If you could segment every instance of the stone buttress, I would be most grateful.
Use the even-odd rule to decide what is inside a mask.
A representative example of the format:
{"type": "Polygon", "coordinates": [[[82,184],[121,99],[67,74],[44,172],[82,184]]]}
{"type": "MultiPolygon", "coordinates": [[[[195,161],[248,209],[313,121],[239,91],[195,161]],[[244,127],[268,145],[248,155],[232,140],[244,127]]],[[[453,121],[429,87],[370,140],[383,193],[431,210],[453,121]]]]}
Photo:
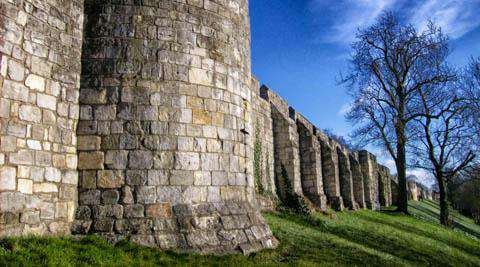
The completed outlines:
{"type": "Polygon", "coordinates": [[[378,188],[378,178],[376,157],[368,151],[359,151],[359,160],[361,167],[363,175],[364,188],[364,192],[366,205],[369,209],[376,210],[380,209],[379,197],[378,188]]]}
{"type": "Polygon", "coordinates": [[[380,205],[383,206],[388,207],[392,205],[391,194],[391,184],[390,180],[391,180],[390,170],[385,166],[378,164],[378,181],[379,179],[378,185],[379,197],[380,205]]]}
{"type": "Polygon", "coordinates": [[[359,207],[363,209],[366,208],[364,187],[363,176],[359,160],[359,153],[357,152],[351,152],[349,153],[350,165],[352,174],[353,186],[353,191],[355,200],[359,207]]]}
{"type": "Polygon", "coordinates": [[[80,95],[80,118],[78,130],[79,167],[80,173],[79,206],[73,228],[78,234],[96,233],[114,241],[128,238],[143,245],[186,251],[226,253],[241,251],[246,253],[275,246],[275,240],[257,208],[252,205],[254,196],[253,165],[253,129],[251,101],[250,32],[247,0],[211,1],[192,0],[184,1],[109,1],[87,0],[85,4],[86,19],[82,61],[83,68],[80,95]]]}
{"type": "Polygon", "coordinates": [[[320,142],[321,146],[322,161],[323,183],[326,196],[331,207],[336,210],[340,211],[344,209],[343,199],[341,195],[338,159],[337,150],[336,152],[337,143],[323,133],[318,131],[318,138],[320,142]]]}
{"type": "Polygon", "coordinates": [[[274,151],[276,184],[280,197],[284,197],[285,195],[286,182],[290,183],[293,193],[303,196],[301,177],[300,155],[299,152],[299,138],[296,121],[296,114],[294,110],[290,108],[287,102],[271,91],[264,87],[264,94],[268,94],[268,98],[271,104],[271,108],[273,123],[274,151]],[[284,172],[288,178],[288,182],[285,178],[284,172]]]}
{"type": "Polygon", "coordinates": [[[41,235],[64,235],[70,233],[70,225],[73,219],[76,202],[77,182],[76,128],[79,111],[78,105],[83,16],[83,1],[79,0],[10,1],[0,0],[0,236],[41,235]]]}
{"type": "Polygon", "coordinates": [[[314,204],[317,209],[324,211],[327,209],[327,199],[325,195],[323,186],[322,167],[321,147],[317,135],[317,131],[316,127],[300,114],[297,113],[297,127],[299,135],[299,147],[301,170],[301,178],[303,191],[306,197],[314,204]]]}
{"type": "Polygon", "coordinates": [[[350,209],[355,210],[359,209],[359,206],[355,200],[354,191],[353,175],[350,162],[349,151],[344,147],[339,145],[336,147],[337,157],[338,155],[339,173],[340,189],[342,198],[343,198],[344,205],[350,209]]]}

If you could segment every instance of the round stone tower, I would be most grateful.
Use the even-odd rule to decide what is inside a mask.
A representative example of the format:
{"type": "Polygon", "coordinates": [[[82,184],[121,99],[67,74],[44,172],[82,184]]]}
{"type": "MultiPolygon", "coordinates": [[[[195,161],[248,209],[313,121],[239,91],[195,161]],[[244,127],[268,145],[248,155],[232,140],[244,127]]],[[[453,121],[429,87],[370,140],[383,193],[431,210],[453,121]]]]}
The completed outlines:
{"type": "Polygon", "coordinates": [[[81,44],[83,21],[83,0],[6,1],[2,0],[0,4],[0,236],[33,234],[46,235],[55,235],[68,234],[74,217],[77,183],[76,127],[79,111],[78,104],[81,44]]]}
{"type": "Polygon", "coordinates": [[[140,244],[178,250],[204,252],[249,252],[273,246],[275,241],[260,213],[251,203],[254,191],[252,172],[252,124],[250,120],[251,82],[248,0],[164,0],[115,0],[104,1],[90,0],[85,3],[86,20],[84,36],[80,98],[80,118],[78,130],[79,205],[73,230],[78,233],[98,233],[114,242],[126,237],[140,244]]]}

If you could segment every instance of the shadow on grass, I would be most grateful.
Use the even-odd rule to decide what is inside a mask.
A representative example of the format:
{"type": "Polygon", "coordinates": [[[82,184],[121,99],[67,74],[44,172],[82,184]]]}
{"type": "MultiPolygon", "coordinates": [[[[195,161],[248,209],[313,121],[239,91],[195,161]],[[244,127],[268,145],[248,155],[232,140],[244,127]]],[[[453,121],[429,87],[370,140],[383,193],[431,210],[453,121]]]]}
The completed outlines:
{"type": "MultiPolygon", "coordinates": [[[[397,220],[396,221],[388,220],[389,219],[374,218],[360,214],[355,215],[365,221],[367,221],[383,225],[403,232],[407,234],[421,236],[440,242],[446,245],[463,251],[473,256],[480,257],[480,247],[476,246],[471,246],[467,244],[461,242],[457,242],[450,238],[445,238],[440,235],[436,234],[423,230],[418,227],[413,227],[412,225],[408,225],[397,220]]],[[[438,225],[433,227],[443,227],[438,225]]]]}
{"type": "Polygon", "coordinates": [[[363,265],[374,266],[392,266],[401,265],[394,259],[388,260],[384,257],[365,250],[365,246],[360,242],[356,242],[356,240],[346,238],[326,230],[322,223],[316,223],[306,219],[284,214],[278,214],[277,216],[288,221],[284,223],[294,223],[296,228],[294,233],[282,230],[287,228],[283,227],[276,230],[271,223],[274,233],[286,249],[283,254],[286,258],[283,260],[292,263],[296,260],[301,258],[303,261],[307,259],[313,262],[325,264],[333,264],[341,266],[363,265]],[[316,231],[320,236],[311,233],[316,231]]]}
{"type": "MultiPolygon", "coordinates": [[[[398,259],[402,259],[413,265],[435,265],[439,266],[464,265],[479,265],[480,261],[473,260],[467,257],[458,257],[438,248],[416,243],[408,238],[409,235],[413,237],[413,234],[408,231],[404,231],[405,236],[398,238],[395,234],[389,235],[373,230],[369,230],[361,229],[362,225],[354,226],[341,224],[323,225],[319,224],[317,227],[323,232],[333,235],[337,237],[370,249],[394,256],[398,259]]],[[[343,249],[336,252],[339,253],[344,253],[343,249]]],[[[304,221],[304,225],[310,222],[304,221]]]]}
{"type": "MultiPolygon", "coordinates": [[[[452,210],[452,214],[454,221],[453,227],[467,234],[480,239],[480,232],[479,232],[474,229],[472,229],[462,223],[463,219],[457,215],[452,210]]],[[[418,205],[414,206],[410,206],[410,208],[415,209],[421,212],[421,213],[428,214],[426,215],[432,218],[430,219],[436,222],[440,221],[439,220],[439,214],[425,207],[419,206],[421,205],[418,205]]],[[[422,202],[422,203],[427,205],[432,208],[439,211],[435,204],[428,201],[424,201],[426,202],[422,202]]]]}

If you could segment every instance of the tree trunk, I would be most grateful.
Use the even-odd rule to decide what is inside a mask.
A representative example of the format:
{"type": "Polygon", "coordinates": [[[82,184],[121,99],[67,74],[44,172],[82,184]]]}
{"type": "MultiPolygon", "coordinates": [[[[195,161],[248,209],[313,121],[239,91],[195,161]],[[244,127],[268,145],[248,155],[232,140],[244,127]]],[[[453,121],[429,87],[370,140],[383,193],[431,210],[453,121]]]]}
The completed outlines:
{"type": "Polygon", "coordinates": [[[450,216],[450,208],[447,193],[446,183],[444,178],[442,174],[437,174],[437,180],[439,185],[440,195],[440,223],[445,226],[450,227],[452,223],[450,216]]]}
{"type": "Polygon", "coordinates": [[[401,131],[397,132],[397,155],[396,164],[398,179],[398,183],[399,185],[398,190],[398,200],[397,211],[408,214],[408,195],[407,191],[406,172],[406,154],[404,133],[402,129],[401,131]]]}

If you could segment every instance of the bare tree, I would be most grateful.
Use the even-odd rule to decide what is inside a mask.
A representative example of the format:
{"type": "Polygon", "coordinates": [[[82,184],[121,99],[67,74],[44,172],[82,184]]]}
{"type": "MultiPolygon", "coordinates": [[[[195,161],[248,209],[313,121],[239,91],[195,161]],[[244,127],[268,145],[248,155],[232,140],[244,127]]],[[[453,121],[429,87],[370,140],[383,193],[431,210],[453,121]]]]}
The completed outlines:
{"type": "Polygon", "coordinates": [[[432,26],[420,33],[411,25],[403,25],[393,13],[383,13],[375,24],[357,33],[356,40],[352,45],[353,51],[349,72],[342,79],[354,101],[352,108],[346,117],[353,124],[358,127],[352,136],[360,142],[378,145],[384,148],[395,161],[399,183],[399,195],[398,210],[408,214],[406,175],[407,161],[406,163],[407,149],[413,129],[409,124],[422,115],[417,96],[418,89],[424,86],[442,84],[453,78],[443,67],[448,51],[448,39],[436,28],[432,26]]]}
{"type": "Polygon", "coordinates": [[[451,226],[453,221],[450,215],[450,198],[448,195],[448,186],[457,175],[471,164],[475,157],[475,132],[467,122],[470,114],[467,99],[462,95],[462,91],[453,83],[437,86],[432,86],[426,85],[419,88],[419,100],[422,104],[422,112],[424,115],[416,119],[420,130],[418,133],[418,146],[416,151],[416,157],[414,157],[414,166],[425,169],[431,172],[436,179],[439,188],[440,198],[440,224],[447,226],[451,226]]]}
{"type": "Polygon", "coordinates": [[[463,87],[463,91],[468,102],[469,109],[470,115],[468,119],[471,124],[477,131],[477,137],[480,141],[480,57],[476,59],[472,58],[469,65],[463,70],[461,78],[461,83],[463,87]]]}

